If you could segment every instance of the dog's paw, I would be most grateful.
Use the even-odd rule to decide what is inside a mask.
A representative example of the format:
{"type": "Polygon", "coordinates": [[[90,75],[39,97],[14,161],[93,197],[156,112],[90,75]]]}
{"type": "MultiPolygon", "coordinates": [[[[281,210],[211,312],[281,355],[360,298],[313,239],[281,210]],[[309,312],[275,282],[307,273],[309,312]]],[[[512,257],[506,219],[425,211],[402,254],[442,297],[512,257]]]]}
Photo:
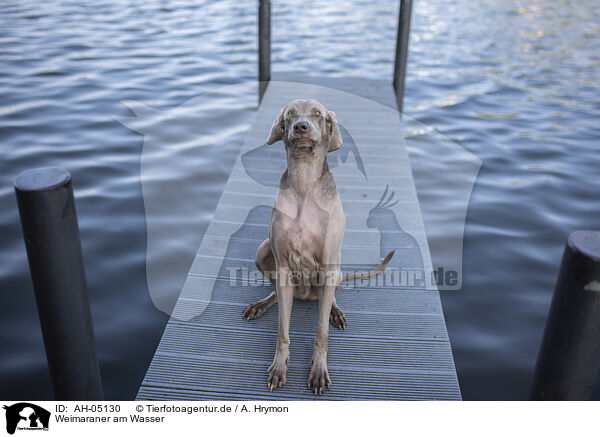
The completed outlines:
{"type": "Polygon", "coordinates": [[[336,328],[340,330],[344,330],[347,324],[347,320],[342,310],[338,306],[333,306],[331,310],[330,317],[329,319],[331,324],[336,328]]]}
{"type": "Polygon", "coordinates": [[[275,389],[280,387],[286,383],[286,377],[288,366],[289,359],[283,360],[278,360],[276,357],[268,370],[269,377],[268,380],[268,387],[271,392],[275,389]]]}
{"type": "Polygon", "coordinates": [[[251,303],[247,306],[243,313],[243,317],[248,320],[252,320],[257,318],[264,314],[269,307],[264,301],[259,301],[251,303]]]}
{"type": "Polygon", "coordinates": [[[324,365],[316,365],[313,363],[309,377],[308,382],[308,388],[312,390],[314,394],[322,394],[323,391],[329,389],[331,385],[331,382],[326,364],[324,365]]]}

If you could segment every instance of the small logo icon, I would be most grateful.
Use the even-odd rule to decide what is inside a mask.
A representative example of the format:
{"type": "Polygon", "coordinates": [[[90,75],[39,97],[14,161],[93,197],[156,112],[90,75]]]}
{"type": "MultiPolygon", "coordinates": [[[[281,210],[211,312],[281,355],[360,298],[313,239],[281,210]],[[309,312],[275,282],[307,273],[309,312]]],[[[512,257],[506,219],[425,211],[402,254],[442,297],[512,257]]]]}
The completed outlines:
{"type": "Polygon", "coordinates": [[[45,409],[34,404],[22,402],[3,407],[6,411],[6,429],[9,434],[14,434],[16,430],[48,430],[51,413],[45,409]]]}

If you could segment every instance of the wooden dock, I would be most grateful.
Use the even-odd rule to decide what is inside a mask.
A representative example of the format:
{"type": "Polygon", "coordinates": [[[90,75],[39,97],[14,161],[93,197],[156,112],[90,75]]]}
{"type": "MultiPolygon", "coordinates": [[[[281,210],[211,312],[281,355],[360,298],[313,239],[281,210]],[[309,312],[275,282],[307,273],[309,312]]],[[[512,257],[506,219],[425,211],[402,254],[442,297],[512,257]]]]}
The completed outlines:
{"type": "Polygon", "coordinates": [[[270,212],[280,176],[285,166],[284,144],[265,145],[270,126],[282,107],[293,98],[314,98],[336,113],[345,144],[329,158],[347,219],[347,229],[342,250],[342,270],[363,269],[374,267],[390,248],[397,249],[390,268],[431,272],[431,260],[399,117],[393,87],[389,82],[358,79],[313,79],[284,77],[270,83],[258,111],[255,123],[248,135],[187,278],[180,297],[137,396],[138,400],[322,400],[374,400],[461,399],[460,391],[438,291],[434,286],[376,282],[365,284],[346,284],[337,294],[337,301],[349,320],[345,332],[330,327],[328,366],[333,388],[318,397],[306,388],[317,324],[317,302],[294,301],[290,332],[290,364],[286,385],[270,393],[267,388],[267,370],[273,358],[277,333],[277,305],[256,320],[248,321],[241,317],[246,305],[267,295],[272,287],[260,282],[254,265],[255,249],[267,237],[270,212]],[[393,192],[393,201],[379,202],[387,188],[386,198],[393,192]]]}

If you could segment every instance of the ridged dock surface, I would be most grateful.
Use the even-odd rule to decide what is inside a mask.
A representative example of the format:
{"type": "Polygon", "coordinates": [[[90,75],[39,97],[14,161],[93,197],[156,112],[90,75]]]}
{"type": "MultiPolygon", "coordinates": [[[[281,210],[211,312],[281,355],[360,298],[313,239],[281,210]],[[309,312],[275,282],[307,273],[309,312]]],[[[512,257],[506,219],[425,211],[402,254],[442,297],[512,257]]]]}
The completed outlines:
{"type": "Polygon", "coordinates": [[[267,389],[267,370],[273,358],[277,334],[277,305],[271,308],[258,320],[246,321],[241,313],[248,303],[264,298],[272,289],[258,280],[254,263],[257,246],[268,236],[269,218],[280,176],[285,168],[284,144],[264,145],[271,125],[283,106],[294,98],[314,98],[336,113],[345,144],[329,158],[347,219],[347,228],[342,249],[342,271],[365,270],[374,267],[391,248],[397,249],[390,267],[431,272],[431,260],[409,160],[404,145],[401,119],[396,110],[394,91],[390,82],[359,79],[284,78],[270,83],[258,111],[255,123],[246,139],[187,278],[180,297],[137,396],[141,400],[377,400],[460,399],[461,395],[438,291],[434,286],[377,282],[345,284],[336,297],[348,320],[347,330],[341,332],[330,326],[328,365],[332,388],[319,397],[306,389],[317,324],[318,303],[294,300],[290,331],[290,365],[285,386],[272,392],[267,389]],[[397,203],[388,207],[377,206],[387,187],[397,203]],[[241,281],[246,272],[250,272],[248,284],[241,281]],[[231,281],[232,272],[239,280],[231,281]]]}

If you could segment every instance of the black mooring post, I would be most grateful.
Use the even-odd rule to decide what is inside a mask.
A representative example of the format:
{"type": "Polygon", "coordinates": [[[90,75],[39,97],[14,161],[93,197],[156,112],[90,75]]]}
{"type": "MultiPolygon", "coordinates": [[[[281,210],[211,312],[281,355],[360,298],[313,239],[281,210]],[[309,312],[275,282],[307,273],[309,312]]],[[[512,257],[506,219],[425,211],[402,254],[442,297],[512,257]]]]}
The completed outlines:
{"type": "Polygon", "coordinates": [[[43,168],[28,171],[18,176],[14,184],[42,331],[55,399],[60,400],[103,400],[103,395],[99,368],[94,346],[94,337],[76,213],[70,174],[65,170],[57,168],[43,168]]]}
{"type": "Polygon", "coordinates": [[[270,19],[271,15],[271,7],[270,0],[259,0],[258,23],[259,30],[258,33],[258,52],[259,58],[258,63],[259,71],[258,75],[259,85],[259,102],[262,101],[263,96],[270,80],[271,46],[271,39],[270,35],[271,27],[270,19]]]}
{"type": "Polygon", "coordinates": [[[394,75],[393,84],[396,95],[397,105],[400,113],[403,109],[403,102],[405,82],[405,78],[407,62],[410,26],[412,6],[412,0],[401,0],[400,3],[398,24],[397,33],[397,40],[395,58],[394,75]]]}
{"type": "Polygon", "coordinates": [[[592,393],[594,383],[600,367],[600,231],[575,231],[569,237],[565,249],[536,366],[531,396],[531,400],[588,400],[592,393]]]}

